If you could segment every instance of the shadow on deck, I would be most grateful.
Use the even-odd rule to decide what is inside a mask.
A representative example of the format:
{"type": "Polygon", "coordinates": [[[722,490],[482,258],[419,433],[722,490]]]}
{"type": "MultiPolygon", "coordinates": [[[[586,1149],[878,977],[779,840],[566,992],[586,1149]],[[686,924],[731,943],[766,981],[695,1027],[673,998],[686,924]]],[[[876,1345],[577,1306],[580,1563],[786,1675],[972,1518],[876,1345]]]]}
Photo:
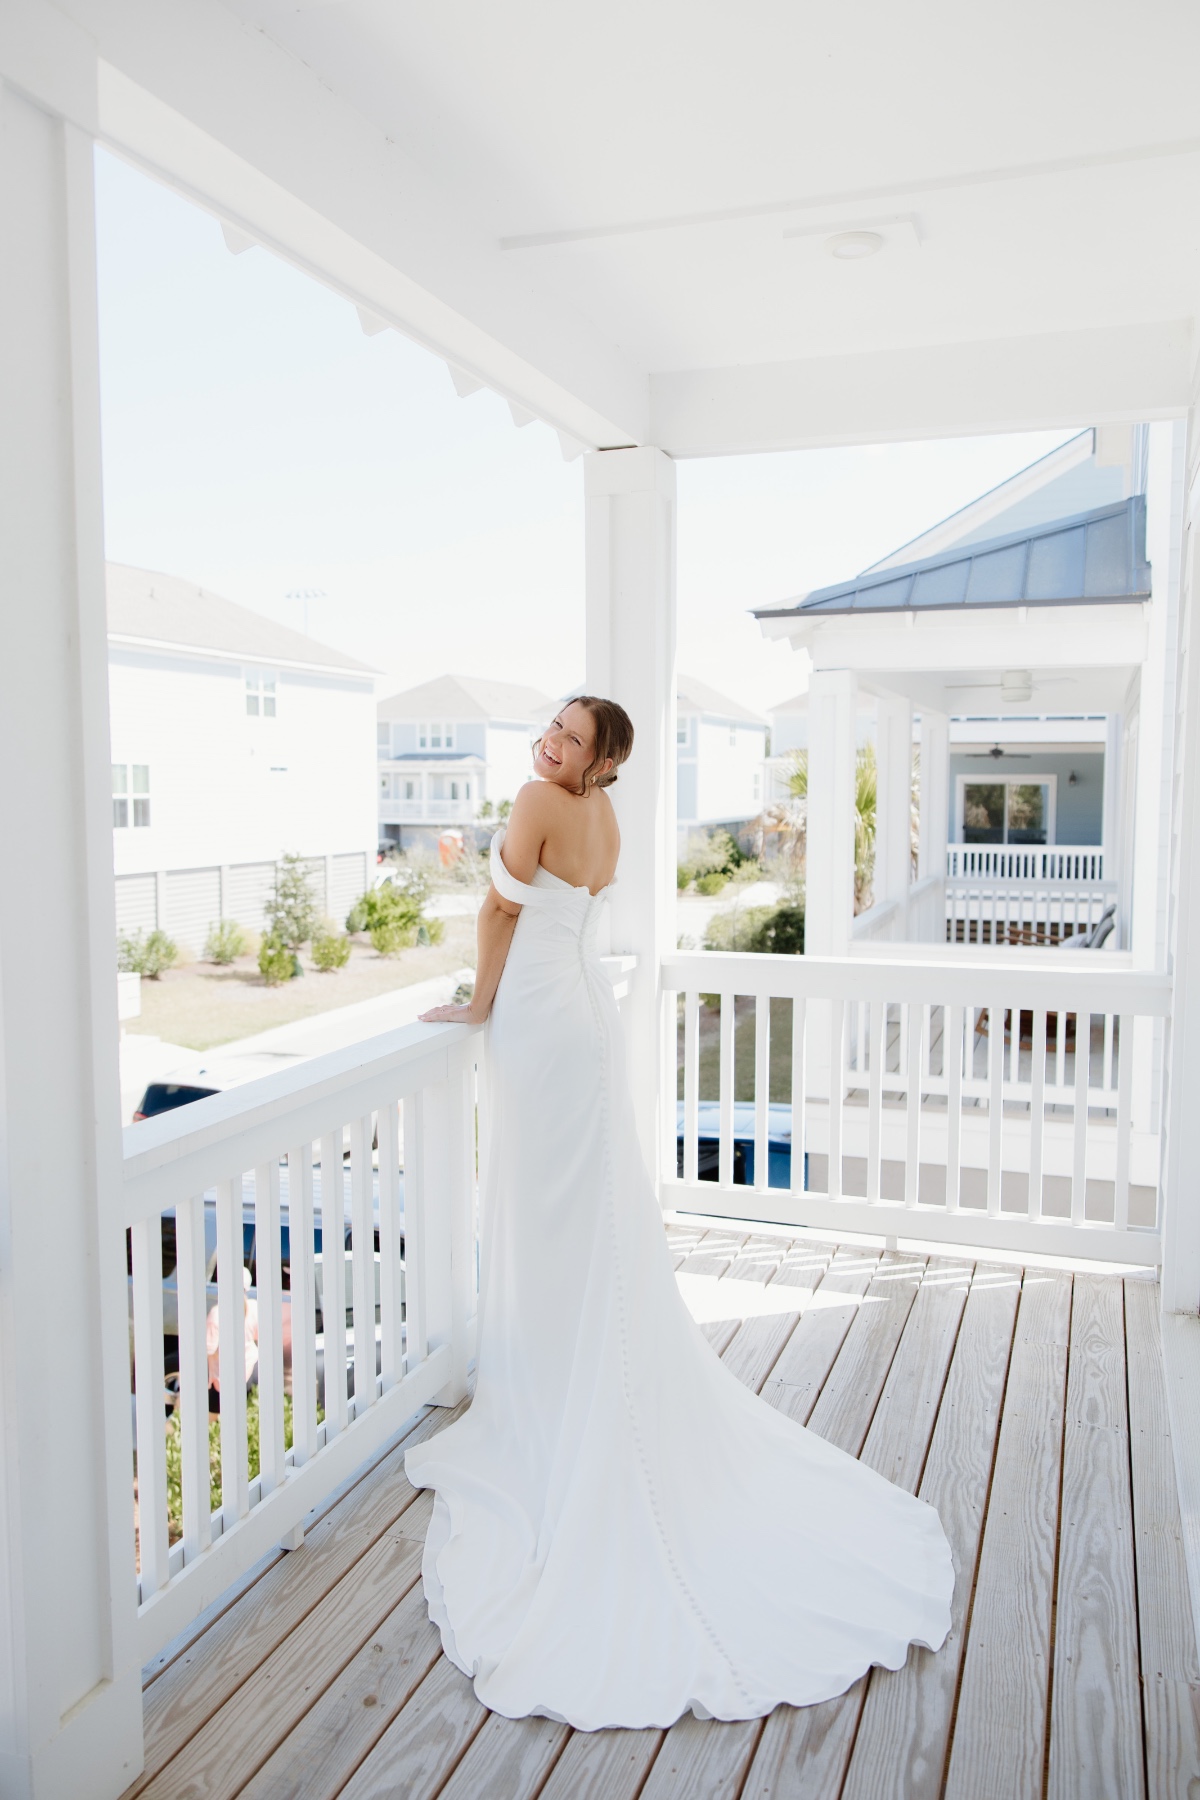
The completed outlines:
{"type": "Polygon", "coordinates": [[[309,1522],[302,1549],[267,1560],[145,1671],[146,1771],[126,1799],[417,1800],[666,1800],[867,1800],[1001,1800],[1130,1800],[1200,1792],[1200,1689],[1162,1377],[1156,1285],[1148,1278],[1087,1275],[820,1243],[704,1229],[669,1230],[684,1291],[716,1351],[763,1398],[938,1506],[954,1549],[958,1577],[951,1636],[938,1656],[914,1650],[900,1672],[873,1670],[837,1701],[742,1724],[685,1719],[670,1730],[576,1733],[551,1721],[490,1715],[447,1659],[426,1616],[419,1575],[431,1496],[413,1491],[402,1474],[403,1447],[454,1417],[434,1410],[309,1522]]]}

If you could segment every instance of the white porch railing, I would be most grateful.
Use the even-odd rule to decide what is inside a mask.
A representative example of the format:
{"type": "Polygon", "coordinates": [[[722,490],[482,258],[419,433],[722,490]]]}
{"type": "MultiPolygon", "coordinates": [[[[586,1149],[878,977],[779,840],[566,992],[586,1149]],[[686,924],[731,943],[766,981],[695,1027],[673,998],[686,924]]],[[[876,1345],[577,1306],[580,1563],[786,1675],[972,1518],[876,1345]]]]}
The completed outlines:
{"type": "Polygon", "coordinates": [[[1104,852],[1101,846],[1015,846],[955,845],[947,845],[947,876],[952,877],[983,877],[1013,882],[1081,881],[1090,882],[1104,880],[1104,852]]]}
{"type": "Polygon", "coordinates": [[[475,1074],[481,1034],[473,1028],[412,1026],[127,1128],[123,1225],[132,1235],[131,1293],[139,1534],[139,1619],[141,1660],[148,1659],[265,1552],[297,1531],[304,1517],[424,1403],[461,1398],[472,1352],[476,1291],[474,1126],[475,1074]],[[179,1451],[183,1511],[176,1542],[169,1525],[164,1350],[164,1221],[173,1219],[176,1256],[179,1451]],[[259,1427],[257,1477],[249,1479],[243,1273],[246,1229],[253,1228],[256,1251],[259,1427]],[[221,1507],[210,1507],[208,1314],[215,1307],[218,1329],[221,1507]],[[206,1241],[206,1213],[215,1216],[215,1286],[206,1241]],[[291,1387],[293,1444],[285,1450],[285,1390],[291,1387]],[[290,1249],[286,1277],[281,1247],[284,1225],[290,1249]],[[323,1302],[323,1334],[316,1334],[317,1299],[323,1302]]]}
{"type": "Polygon", "coordinates": [[[682,1177],[671,1152],[663,1169],[663,1202],[687,1210],[797,1224],[1154,1264],[1159,1261],[1158,1136],[1133,1113],[1135,1063],[1147,1064],[1149,1043],[1168,1011],[1169,983],[1080,954],[1079,970],[1020,962],[984,964],[681,953],[663,958],[662,984],[676,1029],[683,1102],[682,1177]],[[780,1129],[771,1109],[772,1033],[785,1033],[775,1060],[776,1100],[790,1100],[790,1186],[771,1189],[769,1145],[780,1129]],[[753,1187],[734,1184],[734,1104],[753,1096],[753,1187]],[[718,1102],[718,1180],[698,1180],[700,1101],[718,1102]]]}
{"type": "MultiPolygon", "coordinates": [[[[945,885],[945,935],[950,943],[1005,944],[1057,944],[1098,924],[1105,910],[1118,901],[1118,883],[1104,880],[1030,878],[1019,881],[983,875],[947,878],[945,885]]],[[[1120,938],[1115,931],[1109,939],[1109,948],[1116,948],[1120,938]]]]}
{"type": "Polygon", "coordinates": [[[940,877],[930,876],[911,886],[905,898],[882,902],[855,917],[851,926],[851,941],[856,943],[944,942],[946,913],[945,884],[940,877]]]}

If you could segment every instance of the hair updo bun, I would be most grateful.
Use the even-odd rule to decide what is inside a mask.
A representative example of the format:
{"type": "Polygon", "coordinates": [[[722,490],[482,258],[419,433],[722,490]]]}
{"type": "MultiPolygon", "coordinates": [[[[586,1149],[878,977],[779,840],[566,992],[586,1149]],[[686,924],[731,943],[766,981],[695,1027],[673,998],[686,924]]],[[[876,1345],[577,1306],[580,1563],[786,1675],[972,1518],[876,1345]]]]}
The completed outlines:
{"type": "Polygon", "coordinates": [[[629,716],[619,704],[609,699],[586,695],[573,696],[573,702],[586,708],[592,717],[595,734],[595,747],[593,760],[584,774],[582,791],[586,793],[592,787],[609,787],[617,782],[619,766],[630,757],[634,741],[634,729],[629,716]],[[614,765],[604,773],[592,774],[610,759],[614,765]]]}

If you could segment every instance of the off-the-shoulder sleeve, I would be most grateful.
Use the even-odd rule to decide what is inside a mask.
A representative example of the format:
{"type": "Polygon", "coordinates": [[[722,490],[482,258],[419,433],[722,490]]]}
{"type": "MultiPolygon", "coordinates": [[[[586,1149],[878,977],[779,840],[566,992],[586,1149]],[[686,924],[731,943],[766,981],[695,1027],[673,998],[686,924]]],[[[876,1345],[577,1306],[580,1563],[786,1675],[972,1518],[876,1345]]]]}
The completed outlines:
{"type": "Polygon", "coordinates": [[[492,837],[490,848],[490,872],[492,883],[501,896],[512,903],[521,905],[542,903],[553,896],[548,889],[541,889],[520,881],[510,873],[502,861],[501,849],[506,833],[502,826],[492,837]]]}

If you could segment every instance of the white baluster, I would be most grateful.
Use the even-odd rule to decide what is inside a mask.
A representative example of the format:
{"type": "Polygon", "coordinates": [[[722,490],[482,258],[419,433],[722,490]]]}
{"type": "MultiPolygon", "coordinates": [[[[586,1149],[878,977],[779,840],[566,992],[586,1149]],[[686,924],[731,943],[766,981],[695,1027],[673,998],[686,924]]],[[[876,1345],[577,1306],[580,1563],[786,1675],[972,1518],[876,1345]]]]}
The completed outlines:
{"type": "MultiPolygon", "coordinates": [[[[1088,1084],[1090,1053],[1090,1013],[1077,1011],[1075,1015],[1075,1070],[1073,1116],[1073,1164],[1071,1198],[1071,1223],[1082,1226],[1086,1217],[1086,1165],[1088,1122],[1088,1084]]],[[[1059,1015],[1064,1024],[1066,1015],[1059,1015]]]]}
{"type": "Polygon", "coordinates": [[[722,1186],[732,1186],[734,1161],[733,1118],[735,1019],[735,994],[722,992],[720,999],[719,1080],[719,1181],[722,1186]]]}
{"type": "Polygon", "coordinates": [[[165,1425],[165,1386],[163,1332],[162,1216],[155,1214],[132,1227],[134,1338],[136,1382],[136,1426],[141,1595],[143,1603],[167,1583],[169,1573],[165,1425]]]}
{"type": "Polygon", "coordinates": [[[1031,1083],[1028,1212],[1031,1219],[1040,1219],[1042,1215],[1045,1118],[1045,1103],[1044,1096],[1046,1061],[1047,1023],[1045,1010],[1039,1007],[1033,1015],[1031,1066],[1031,1083]]]}
{"type": "Polygon", "coordinates": [[[409,1372],[425,1359],[428,1350],[425,1242],[425,1200],[426,1190],[424,1148],[423,1094],[419,1091],[404,1100],[405,1186],[405,1367],[409,1372]]]}
{"type": "Polygon", "coordinates": [[[792,1054],[790,1187],[793,1194],[803,1193],[806,1184],[804,1176],[806,1092],[806,1002],[802,997],[792,1001],[792,1054]]]}
{"type": "Polygon", "coordinates": [[[293,1461],[298,1468],[317,1452],[313,1168],[313,1147],[310,1141],[288,1151],[288,1168],[293,1424],[293,1461]]]}
{"type": "Polygon", "coordinates": [[[381,1371],[382,1387],[385,1392],[401,1377],[403,1364],[402,1321],[404,1278],[401,1244],[401,1214],[399,1160],[399,1119],[396,1101],[381,1105],[377,1114],[380,1252],[381,1371]]]}
{"type": "Polygon", "coordinates": [[[324,1383],[327,1438],[345,1429],[348,1421],[346,1329],[347,1274],[345,1248],[345,1206],[341,1129],[320,1138],[322,1254],[322,1314],[324,1349],[324,1383]]]}
{"type": "Polygon", "coordinates": [[[695,990],[687,990],[684,1003],[684,1047],[683,1070],[684,1082],[683,1161],[683,1180],[694,1184],[698,1179],[699,1034],[700,994],[695,990]]]}
{"type": "Polygon", "coordinates": [[[372,1182],[372,1115],[353,1120],[350,1127],[352,1296],[354,1327],[354,1413],[358,1418],[373,1405],[376,1397],[375,1272],[372,1182]]]}
{"type": "Polygon", "coordinates": [[[832,1199],[842,1198],[842,1110],[847,1081],[845,1062],[845,1039],[846,1005],[844,999],[838,998],[830,1002],[829,1118],[828,1123],[828,1192],[832,1199]]]}
{"type": "Polygon", "coordinates": [[[180,1396],[181,1473],[184,1559],[186,1565],[207,1549],[212,1540],[211,1496],[208,1425],[209,1387],[206,1341],[207,1305],[204,1200],[201,1194],[183,1201],[176,1210],[178,1337],[180,1396]]]}
{"type": "MultiPolygon", "coordinates": [[[[963,1008],[957,1005],[946,1005],[943,1010],[943,1061],[947,1082],[946,1207],[950,1213],[959,1211],[961,1185],[960,1176],[962,1108],[963,1020],[963,1008]]],[[[968,1009],[972,1018],[974,1009],[968,1009]]]]}
{"type": "Polygon", "coordinates": [[[987,1211],[989,1217],[998,1218],[1001,1211],[1004,1054],[1005,1008],[1002,1002],[988,1007],[989,1019],[987,1053],[989,1085],[989,1142],[987,1192],[987,1211]]]}
{"type": "Polygon", "coordinates": [[[769,1109],[770,1069],[770,997],[761,995],[755,998],[755,1078],[754,1187],[763,1192],[769,1188],[769,1109]]]}
{"type": "Polygon", "coordinates": [[[223,1524],[228,1531],[248,1510],[245,1331],[246,1315],[244,1279],[243,1186],[241,1176],[219,1183],[217,1192],[218,1362],[220,1398],[220,1433],[223,1524]]]}

